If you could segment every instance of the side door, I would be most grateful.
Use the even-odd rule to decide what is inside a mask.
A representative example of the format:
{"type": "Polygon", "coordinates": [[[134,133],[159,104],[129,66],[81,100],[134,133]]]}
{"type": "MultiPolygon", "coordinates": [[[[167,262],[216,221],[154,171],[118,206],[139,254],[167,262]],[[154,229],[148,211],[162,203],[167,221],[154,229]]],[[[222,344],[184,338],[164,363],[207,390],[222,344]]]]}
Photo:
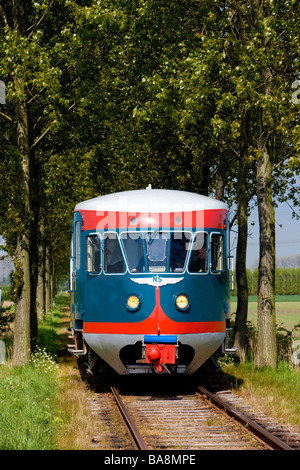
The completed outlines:
{"type": "Polygon", "coordinates": [[[99,233],[94,232],[92,233],[85,234],[85,239],[84,243],[85,247],[84,274],[84,309],[85,321],[89,322],[92,321],[99,321],[97,317],[98,310],[101,304],[101,300],[102,284],[101,280],[102,264],[101,262],[102,258],[101,254],[102,250],[101,238],[99,233]]]}
{"type": "Polygon", "coordinates": [[[75,329],[82,329],[82,317],[84,312],[83,303],[83,296],[82,298],[83,290],[83,269],[82,256],[83,252],[82,247],[83,242],[82,229],[82,218],[80,212],[75,212],[73,222],[73,247],[73,252],[71,260],[71,291],[73,291],[74,304],[72,308],[72,311],[75,317],[75,329]]]}

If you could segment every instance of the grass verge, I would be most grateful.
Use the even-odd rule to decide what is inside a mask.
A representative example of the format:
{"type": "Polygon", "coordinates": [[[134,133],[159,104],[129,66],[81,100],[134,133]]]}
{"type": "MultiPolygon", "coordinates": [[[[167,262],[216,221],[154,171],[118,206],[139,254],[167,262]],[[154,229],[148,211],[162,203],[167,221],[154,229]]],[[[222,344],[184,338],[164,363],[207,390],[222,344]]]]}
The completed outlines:
{"type": "Polygon", "coordinates": [[[261,370],[254,367],[252,363],[231,363],[223,366],[223,379],[226,385],[245,400],[254,410],[262,412],[272,417],[285,425],[292,425],[298,433],[300,430],[300,369],[295,369],[291,368],[285,363],[281,362],[276,369],[266,368],[261,370]]]}
{"type": "MultiPolygon", "coordinates": [[[[55,439],[57,448],[61,450],[87,450],[91,449],[92,439],[96,432],[96,419],[92,416],[87,404],[87,398],[92,397],[92,392],[90,392],[86,384],[82,379],[80,375],[77,360],[74,356],[67,351],[68,335],[67,328],[70,322],[69,313],[69,304],[61,306],[60,327],[58,331],[57,358],[58,366],[57,379],[58,387],[57,404],[55,412],[59,424],[56,428],[55,433],[55,439]]],[[[68,303],[70,298],[67,298],[68,303]]]]}
{"type": "Polygon", "coordinates": [[[46,351],[38,349],[36,353],[32,356],[32,360],[29,366],[12,368],[9,364],[0,366],[0,450],[51,450],[55,448],[54,441],[54,435],[56,426],[55,409],[55,404],[58,388],[55,378],[56,372],[56,364],[46,351]]]}
{"type": "Polygon", "coordinates": [[[59,295],[56,299],[55,306],[51,309],[44,322],[39,326],[38,347],[29,365],[18,367],[13,367],[10,361],[0,367],[0,450],[46,450],[65,449],[72,450],[89,449],[94,429],[94,422],[86,405],[86,398],[89,392],[80,377],[76,361],[66,350],[67,338],[67,328],[69,321],[67,314],[68,308],[68,295],[59,295]]]}

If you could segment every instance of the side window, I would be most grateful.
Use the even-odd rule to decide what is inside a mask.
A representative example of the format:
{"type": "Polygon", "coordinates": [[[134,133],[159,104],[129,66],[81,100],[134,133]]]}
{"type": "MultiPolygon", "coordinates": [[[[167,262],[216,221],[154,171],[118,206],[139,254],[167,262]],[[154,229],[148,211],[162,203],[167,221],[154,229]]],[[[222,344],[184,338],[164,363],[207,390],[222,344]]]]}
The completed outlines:
{"type": "Polygon", "coordinates": [[[76,221],[75,226],[75,251],[76,261],[75,266],[76,264],[76,269],[80,269],[81,250],[80,241],[80,237],[81,233],[80,228],[80,222],[78,221],[76,221]]]}
{"type": "Polygon", "coordinates": [[[211,270],[212,272],[216,272],[223,271],[224,269],[224,236],[220,234],[212,234],[211,237],[211,270]]]}
{"type": "Polygon", "coordinates": [[[104,273],[124,273],[126,269],[123,257],[118,238],[116,233],[106,233],[104,236],[104,273]]]}
{"type": "Polygon", "coordinates": [[[192,248],[190,261],[189,266],[189,272],[194,273],[206,273],[208,270],[208,258],[207,253],[208,255],[207,244],[207,233],[202,232],[196,234],[192,248]]]}
{"type": "Polygon", "coordinates": [[[101,269],[100,258],[100,239],[98,235],[90,235],[86,237],[86,268],[87,272],[95,273],[99,273],[101,269]]]}

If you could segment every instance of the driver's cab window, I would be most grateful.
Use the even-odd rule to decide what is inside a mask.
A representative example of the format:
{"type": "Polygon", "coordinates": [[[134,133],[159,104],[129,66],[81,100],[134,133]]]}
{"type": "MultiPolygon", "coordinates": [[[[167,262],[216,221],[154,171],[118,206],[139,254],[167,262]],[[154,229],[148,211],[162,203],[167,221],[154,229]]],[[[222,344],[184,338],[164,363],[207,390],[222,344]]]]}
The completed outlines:
{"type": "Polygon", "coordinates": [[[164,233],[150,233],[145,235],[146,242],[147,263],[149,272],[165,272],[167,267],[168,249],[169,239],[168,234],[164,233]]]}
{"type": "Polygon", "coordinates": [[[123,245],[126,257],[129,270],[132,273],[141,273],[145,272],[145,267],[144,246],[143,241],[142,234],[133,232],[134,233],[125,233],[121,234],[121,238],[123,245]]]}

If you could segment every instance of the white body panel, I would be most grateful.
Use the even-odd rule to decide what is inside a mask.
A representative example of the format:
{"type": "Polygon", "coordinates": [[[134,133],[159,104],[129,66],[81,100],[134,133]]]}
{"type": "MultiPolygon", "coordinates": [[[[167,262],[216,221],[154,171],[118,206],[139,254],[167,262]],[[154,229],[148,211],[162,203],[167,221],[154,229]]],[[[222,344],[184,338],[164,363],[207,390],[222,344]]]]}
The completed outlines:
{"type": "Polygon", "coordinates": [[[162,213],[217,209],[227,209],[227,205],[218,200],[201,195],[182,191],[155,189],[140,190],[115,193],[98,197],[81,202],[75,206],[75,211],[84,210],[108,211],[131,212],[141,212],[162,213]]]}
{"type": "MultiPolygon", "coordinates": [[[[121,361],[119,355],[120,351],[123,347],[131,344],[133,345],[139,341],[143,341],[144,335],[124,335],[84,333],[84,338],[87,344],[108,364],[120,375],[128,375],[139,372],[148,373],[153,373],[150,364],[140,365],[127,369],[121,361]]],[[[178,372],[189,374],[194,373],[221,345],[225,338],[225,333],[202,333],[200,334],[191,334],[177,335],[178,341],[194,348],[195,352],[194,358],[186,369],[181,368],[178,372]]]]}

